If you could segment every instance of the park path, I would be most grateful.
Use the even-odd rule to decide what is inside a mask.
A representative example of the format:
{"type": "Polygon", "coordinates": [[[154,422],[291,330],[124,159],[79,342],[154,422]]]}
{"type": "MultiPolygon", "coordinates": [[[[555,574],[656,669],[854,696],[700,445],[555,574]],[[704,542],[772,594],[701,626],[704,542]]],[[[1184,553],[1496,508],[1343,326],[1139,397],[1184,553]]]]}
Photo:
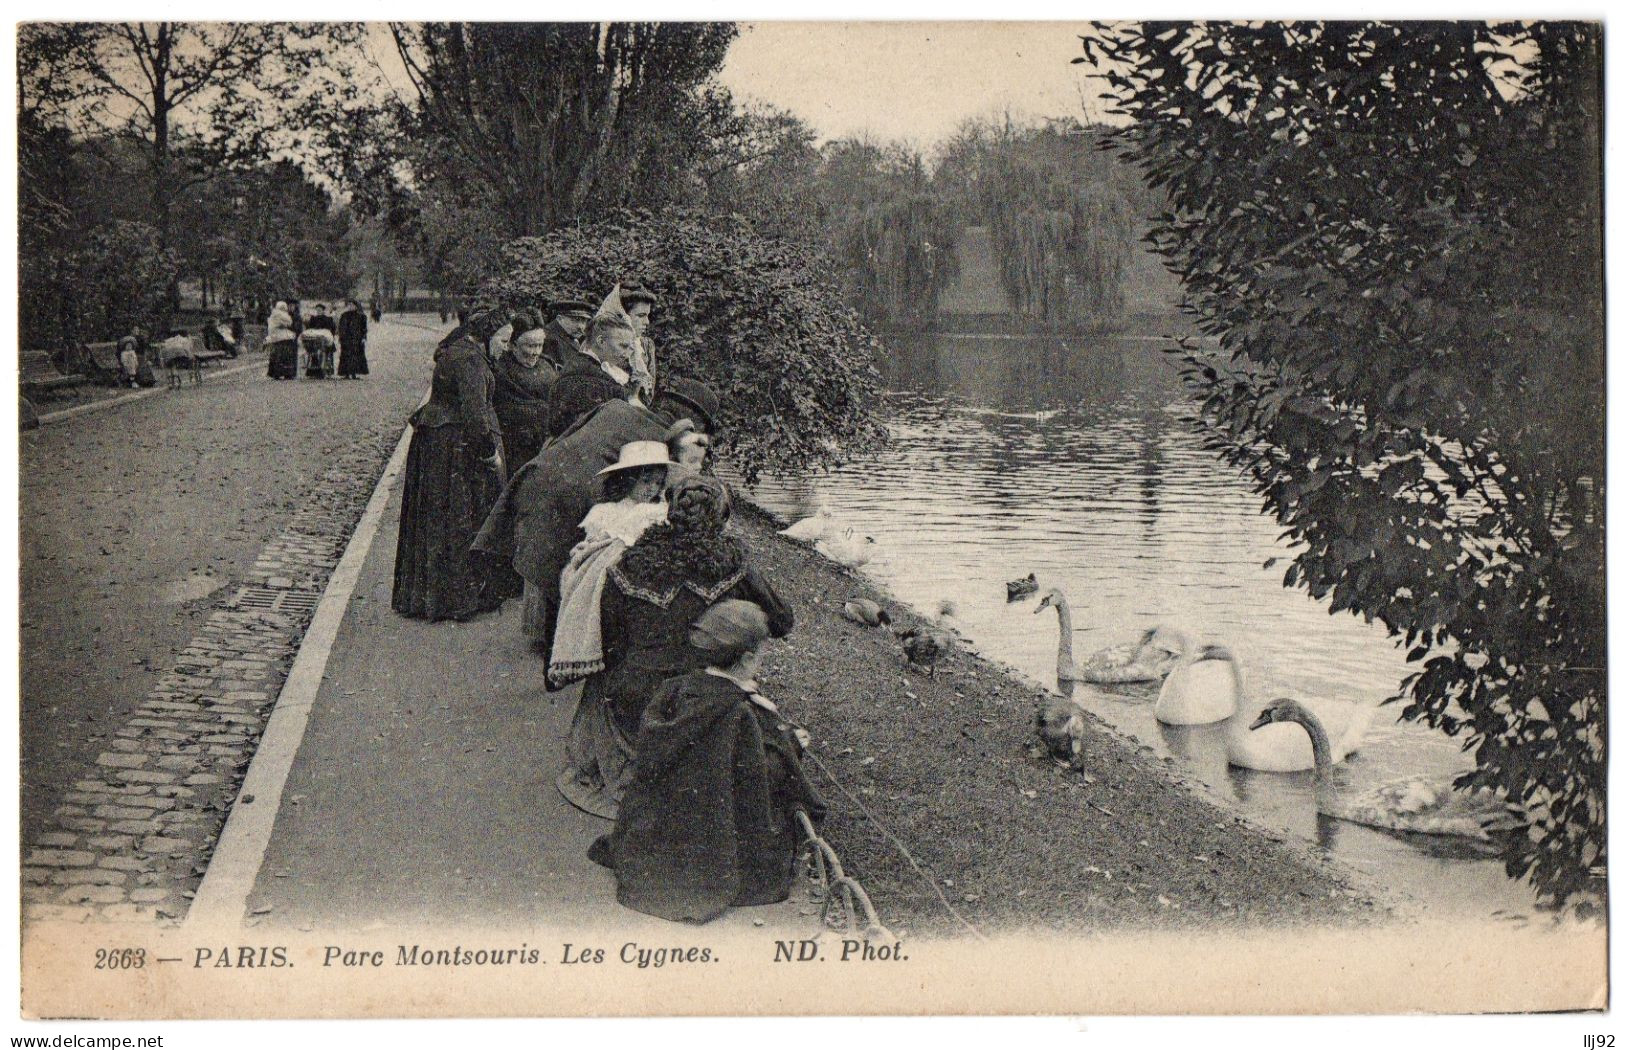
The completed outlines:
{"type": "Polygon", "coordinates": [[[25,900],[38,909],[87,904],[184,909],[184,881],[203,863],[220,801],[183,780],[214,777],[223,790],[254,745],[259,705],[269,702],[304,625],[292,601],[280,617],[260,617],[234,606],[243,586],[282,576],[291,596],[322,585],[324,569],[347,538],[357,500],[364,502],[407,417],[425,389],[440,327],[413,318],[386,319],[372,331],[367,380],[276,383],[264,377],[262,353],[249,354],[242,372],[208,375],[203,385],[103,407],[20,436],[21,609],[21,781],[25,900]],[[184,849],[167,827],[190,822],[184,849]],[[213,657],[199,651],[200,643],[221,648],[213,657]]]}
{"type": "MultiPolygon", "coordinates": [[[[245,882],[239,914],[252,924],[306,930],[476,928],[671,928],[618,906],[611,874],[586,859],[587,847],[611,825],[570,807],[553,786],[563,762],[563,744],[579,688],[549,695],[541,687],[541,665],[519,635],[519,602],[469,623],[430,623],[401,618],[390,607],[401,485],[396,476],[368,555],[348,596],[344,611],[296,758],[287,775],[269,842],[250,893],[245,882]]],[[[781,906],[737,910],[717,923],[724,928],[768,924],[818,930],[805,899],[781,906]]]]}

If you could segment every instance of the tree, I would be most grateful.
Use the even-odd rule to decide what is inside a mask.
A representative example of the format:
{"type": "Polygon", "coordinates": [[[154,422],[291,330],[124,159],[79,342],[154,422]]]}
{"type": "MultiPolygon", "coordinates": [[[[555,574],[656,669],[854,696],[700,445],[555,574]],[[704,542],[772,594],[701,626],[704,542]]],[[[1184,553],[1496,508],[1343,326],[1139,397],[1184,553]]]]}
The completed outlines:
{"type": "Polygon", "coordinates": [[[695,378],[710,383],[722,399],[718,446],[752,483],[762,471],[806,471],[879,446],[885,434],[872,408],[878,396],[877,343],[841,298],[836,280],[821,255],[805,245],[757,234],[745,220],[689,210],[621,213],[595,223],[562,229],[542,238],[520,238],[505,248],[497,274],[482,290],[483,297],[509,310],[539,306],[562,295],[600,295],[620,281],[635,280],[659,296],[650,331],[658,344],[660,373],[695,378]]]}
{"type": "Polygon", "coordinates": [[[95,87],[94,104],[79,108],[81,129],[127,137],[144,144],[153,221],[166,248],[173,232],[173,205],[181,193],[248,159],[258,160],[277,133],[276,118],[284,105],[326,78],[313,77],[319,65],[340,78],[334,59],[343,47],[359,39],[360,27],[338,24],[153,22],[86,25],[66,73],[95,87]]]}
{"type": "Polygon", "coordinates": [[[1003,284],[1020,313],[1054,326],[1107,325],[1121,317],[1125,266],[1148,217],[1136,175],[1096,148],[1104,129],[1085,127],[1071,120],[1021,124],[1006,116],[1003,122],[968,120],[944,147],[935,176],[939,194],[958,201],[961,216],[988,225],[1003,284]]]}
{"type": "Polygon", "coordinates": [[[413,160],[423,184],[439,182],[450,190],[466,186],[488,203],[505,236],[543,235],[572,218],[631,204],[656,205],[685,192],[697,159],[709,148],[707,129],[715,126],[732,103],[709,84],[737,31],[730,23],[611,23],[435,23],[391,26],[399,55],[416,93],[417,111],[409,129],[418,142],[431,144],[413,160]]]}
{"type": "Polygon", "coordinates": [[[1457,785],[1505,793],[1522,828],[1504,842],[1507,868],[1553,902],[1585,901],[1595,866],[1605,864],[1606,624],[1603,597],[1604,476],[1599,28],[1582,24],[1142,24],[1097,26],[1083,46],[1127,124],[1112,142],[1168,192],[1171,206],[1152,231],[1156,247],[1183,279],[1187,308],[1220,349],[1185,346],[1180,355],[1211,445],[1244,469],[1299,549],[1285,582],[1385,626],[1421,666],[1400,685],[1404,716],[1465,737],[1476,766],[1457,785]]]}

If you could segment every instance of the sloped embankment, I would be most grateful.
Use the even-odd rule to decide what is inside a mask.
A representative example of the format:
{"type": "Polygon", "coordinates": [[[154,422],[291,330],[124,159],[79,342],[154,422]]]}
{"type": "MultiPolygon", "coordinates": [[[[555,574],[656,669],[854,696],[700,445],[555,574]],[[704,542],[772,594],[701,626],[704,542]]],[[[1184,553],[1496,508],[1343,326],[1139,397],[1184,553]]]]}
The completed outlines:
{"type": "MultiPolygon", "coordinates": [[[[938,664],[935,680],[907,666],[894,639],[885,630],[864,628],[840,616],[841,603],[860,595],[887,602],[887,596],[867,580],[780,536],[768,517],[748,508],[734,520],[754,559],[796,609],[797,627],[789,639],[771,644],[761,680],[765,691],[812,732],[816,755],[874,816],[873,821],[814,765],[813,774],[832,806],[825,832],[873,897],[887,925],[913,933],[949,933],[962,928],[876,823],[896,834],[962,915],[983,929],[1044,928],[1061,930],[1366,923],[1388,912],[1334,864],[1253,825],[1179,783],[1160,759],[1094,721],[1085,777],[1063,769],[1037,751],[1033,725],[1042,692],[972,653],[955,653],[938,664]]],[[[915,618],[897,611],[901,627],[915,618]]]]}

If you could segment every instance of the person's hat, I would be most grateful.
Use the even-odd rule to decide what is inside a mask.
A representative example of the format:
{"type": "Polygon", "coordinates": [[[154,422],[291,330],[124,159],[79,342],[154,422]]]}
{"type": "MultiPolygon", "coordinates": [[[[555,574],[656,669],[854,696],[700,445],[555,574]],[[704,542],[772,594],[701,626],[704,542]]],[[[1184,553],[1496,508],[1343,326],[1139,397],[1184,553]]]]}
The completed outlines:
{"type": "Polygon", "coordinates": [[[622,302],[620,285],[618,283],[608,294],[592,318],[591,324],[596,327],[602,324],[631,329],[635,327],[625,310],[622,302]]]}
{"type": "Polygon", "coordinates": [[[545,309],[549,319],[566,314],[578,314],[590,316],[593,312],[593,307],[587,301],[577,298],[563,298],[547,301],[545,309]]]}
{"type": "Polygon", "coordinates": [[[595,477],[618,471],[651,466],[661,466],[669,468],[672,464],[666,443],[658,441],[633,441],[622,446],[617,462],[599,471],[595,477]]]}
{"type": "Polygon", "coordinates": [[[638,303],[646,303],[652,306],[658,302],[657,297],[650,291],[638,285],[622,285],[621,290],[621,302],[628,307],[638,303]]]}
{"type": "Polygon", "coordinates": [[[720,400],[715,392],[704,383],[679,377],[669,377],[662,380],[653,400],[657,401],[664,397],[676,400],[698,412],[703,418],[696,420],[709,433],[714,433],[720,406],[720,400]]]}
{"type": "Polygon", "coordinates": [[[757,603],[738,599],[728,599],[712,605],[694,622],[689,633],[689,643],[702,651],[732,650],[735,654],[751,650],[761,645],[770,635],[766,614],[757,603]]]}

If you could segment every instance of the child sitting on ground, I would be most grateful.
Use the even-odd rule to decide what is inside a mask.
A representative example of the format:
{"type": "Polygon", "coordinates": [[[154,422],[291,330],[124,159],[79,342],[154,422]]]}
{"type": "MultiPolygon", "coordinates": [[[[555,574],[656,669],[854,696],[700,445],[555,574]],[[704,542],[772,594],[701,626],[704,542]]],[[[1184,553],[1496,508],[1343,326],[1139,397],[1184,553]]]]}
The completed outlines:
{"type": "Polygon", "coordinates": [[[807,735],[756,689],[754,678],[769,629],[765,612],[753,602],[727,599],[710,607],[693,625],[688,641],[707,654],[707,668],[665,681],[645,711],[636,746],[633,770],[613,832],[595,841],[588,856],[616,872],[618,901],[634,910],[672,920],[707,922],[732,906],[772,904],[789,898],[802,834],[795,813],[805,811],[814,821],[822,819],[826,807],[800,765],[807,735]]]}

